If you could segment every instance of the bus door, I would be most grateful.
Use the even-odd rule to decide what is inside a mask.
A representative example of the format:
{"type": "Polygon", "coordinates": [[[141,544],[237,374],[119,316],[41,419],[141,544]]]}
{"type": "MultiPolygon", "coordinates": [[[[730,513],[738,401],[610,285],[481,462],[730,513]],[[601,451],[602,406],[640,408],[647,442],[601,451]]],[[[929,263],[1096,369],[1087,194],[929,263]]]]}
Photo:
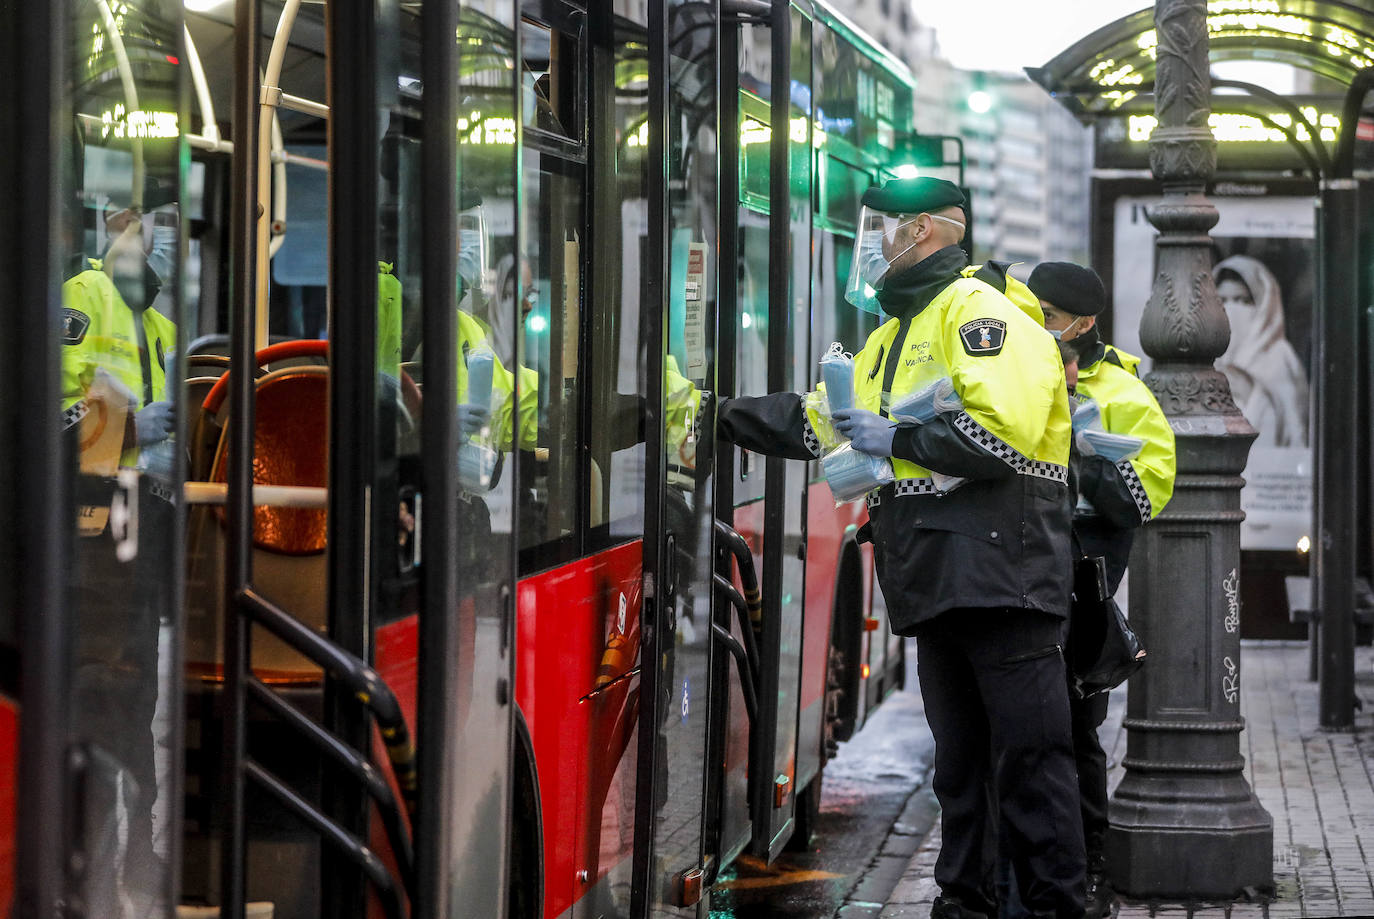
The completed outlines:
{"type": "MultiPolygon", "coordinates": [[[[236,29],[273,40],[239,42],[229,62],[219,20],[196,18],[190,25],[209,73],[234,72],[231,146],[208,136],[212,118],[191,145],[228,200],[230,372],[200,406],[225,428],[202,491],[227,490],[227,513],[201,521],[195,561],[213,571],[217,559],[203,546],[223,543],[222,681],[202,723],[223,712],[223,737],[204,737],[197,750],[200,814],[188,821],[199,856],[189,864],[183,895],[240,918],[248,901],[271,902],[278,916],[504,916],[512,701],[513,531],[509,457],[515,405],[513,303],[495,297],[492,213],[502,213],[500,194],[474,200],[471,187],[508,191],[514,182],[514,144],[467,151],[454,130],[469,85],[494,96],[508,121],[516,92],[511,70],[513,19],[466,42],[453,4],[287,4],[275,20],[256,4],[240,3],[236,29]],[[206,762],[216,755],[225,763],[224,776],[206,762]]],[[[212,301],[219,279],[202,275],[198,294],[212,301]]],[[[211,80],[197,104],[214,102],[211,80]]]]}
{"type": "Polygon", "coordinates": [[[649,237],[654,276],[660,280],[645,316],[643,332],[651,355],[664,356],[648,390],[658,398],[648,446],[660,476],[652,477],[646,527],[657,545],[646,544],[645,582],[654,584],[651,609],[654,629],[645,629],[642,698],[640,728],[640,839],[636,888],[647,901],[634,915],[699,916],[709,908],[703,893],[715,864],[703,847],[704,798],[710,766],[707,741],[712,681],[713,630],[714,419],[717,220],[716,93],[717,24],[714,5],[698,0],[670,0],[649,8],[649,59],[648,162],[667,166],[650,172],[649,237]]]}
{"type": "Polygon", "coordinates": [[[5,357],[6,457],[8,587],[3,595],[0,640],[0,769],[5,772],[0,810],[0,908],[8,915],[18,880],[17,915],[52,914],[72,903],[94,917],[170,916],[180,820],[180,602],[182,434],[175,363],[181,351],[180,228],[187,212],[178,112],[183,69],[179,62],[180,4],[124,6],[74,1],[6,9],[7,62],[20,68],[6,75],[19,120],[4,129],[20,146],[3,158],[13,226],[5,234],[5,281],[15,313],[5,357]],[[19,639],[23,642],[23,709],[15,709],[19,639]],[[17,715],[21,761],[13,759],[17,715]]]}
{"type": "MultiPolygon", "coordinates": [[[[768,269],[766,346],[767,392],[806,390],[813,358],[809,341],[812,207],[811,18],[808,10],[796,4],[775,3],[770,32],[769,167],[768,269]],[[778,87],[790,87],[785,96],[778,87]]],[[[750,774],[752,812],[754,816],[753,852],[770,860],[778,854],[792,833],[797,783],[797,752],[803,634],[805,565],[806,465],[770,457],[766,462],[763,532],[763,630],[760,643],[761,685],[754,766],[750,774]]]]}

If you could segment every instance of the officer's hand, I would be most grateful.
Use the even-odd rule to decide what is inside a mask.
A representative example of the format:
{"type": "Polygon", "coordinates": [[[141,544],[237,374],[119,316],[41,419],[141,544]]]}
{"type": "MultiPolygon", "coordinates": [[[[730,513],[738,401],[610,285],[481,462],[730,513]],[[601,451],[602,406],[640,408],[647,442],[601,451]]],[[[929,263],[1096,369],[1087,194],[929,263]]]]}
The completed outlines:
{"type": "Polygon", "coordinates": [[[172,434],[174,427],[174,409],[171,401],[157,401],[149,404],[139,411],[134,418],[136,441],[141,447],[164,440],[172,434]]]}
{"type": "Polygon", "coordinates": [[[457,422],[460,434],[469,437],[477,433],[490,421],[490,410],[484,406],[471,403],[464,403],[457,406],[457,422]]]}
{"type": "Polygon", "coordinates": [[[895,423],[873,412],[863,409],[851,408],[834,412],[832,417],[836,431],[850,439],[854,449],[876,456],[887,457],[892,456],[892,445],[896,429],[895,423]]]}

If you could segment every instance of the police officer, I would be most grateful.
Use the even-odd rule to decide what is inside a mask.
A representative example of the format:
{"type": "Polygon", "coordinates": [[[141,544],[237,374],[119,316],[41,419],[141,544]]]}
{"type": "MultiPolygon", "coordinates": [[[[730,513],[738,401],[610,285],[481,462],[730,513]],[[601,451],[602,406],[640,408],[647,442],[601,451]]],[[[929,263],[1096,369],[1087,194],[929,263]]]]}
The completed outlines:
{"type": "MultiPolygon", "coordinates": [[[[1027,284],[1041,302],[1047,330],[1058,336],[1077,359],[1076,398],[1097,402],[1104,431],[1139,438],[1143,443],[1137,456],[1117,462],[1093,453],[1080,432],[1074,459],[1080,500],[1073,516],[1073,532],[1082,555],[1105,558],[1109,592],[1115,594],[1124,575],[1136,529],[1159,514],[1172,495],[1175,472],[1175,439],[1170,425],[1147,386],[1134,374],[1136,360],[1101,341],[1095,318],[1105,308],[1105,289],[1093,270],[1067,262],[1045,262],[1034,268],[1027,284]]],[[[1105,839],[1108,822],[1107,810],[1106,757],[1096,733],[1108,713],[1108,693],[1102,692],[1084,699],[1072,696],[1070,706],[1087,856],[1087,915],[1091,918],[1110,915],[1116,897],[1105,874],[1105,839]]]]}
{"type": "Polygon", "coordinates": [[[150,549],[174,529],[171,435],[175,423],[167,357],[176,348],[177,328],[155,305],[176,267],[176,227],[162,222],[154,227],[152,250],[144,249],[143,216],[133,209],[114,213],[105,223],[112,240],[102,259],[95,259],[62,286],[61,408],[65,427],[81,448],[84,498],[71,568],[71,585],[76,596],[72,684],[74,735],[92,739],[86,902],[89,913],[118,919],[160,913],[168,874],[164,855],[155,847],[153,813],[159,790],[154,718],[157,706],[160,614],[173,607],[166,555],[150,549]],[[91,483],[114,475],[116,467],[142,469],[134,495],[142,550],[128,562],[120,558],[108,526],[110,496],[91,494],[91,483]]]}
{"type": "MultiPolygon", "coordinates": [[[[916,637],[921,688],[936,747],[933,786],[942,808],[943,842],[934,873],[941,890],[930,914],[938,919],[994,914],[983,869],[989,779],[995,789],[1024,900],[1037,915],[1079,917],[1083,912],[1084,858],[1059,631],[1069,605],[1070,551],[1067,476],[1070,424],[1063,368],[1053,340],[1032,317],[982,280],[960,276],[968,261],[958,245],[968,223],[960,190],[942,179],[895,180],[865,192],[847,301],[888,317],[854,359],[855,408],[834,413],[835,428],[859,451],[889,459],[896,481],[869,494],[869,533],[875,545],[877,570],[895,633],[916,637]],[[923,425],[892,422],[886,410],[934,376],[948,375],[963,406],[923,425]],[[965,479],[945,492],[933,473],[965,479]]],[[[727,400],[719,410],[719,434],[743,447],[770,454],[810,460],[818,451],[817,418],[796,393],[727,400]]]]}

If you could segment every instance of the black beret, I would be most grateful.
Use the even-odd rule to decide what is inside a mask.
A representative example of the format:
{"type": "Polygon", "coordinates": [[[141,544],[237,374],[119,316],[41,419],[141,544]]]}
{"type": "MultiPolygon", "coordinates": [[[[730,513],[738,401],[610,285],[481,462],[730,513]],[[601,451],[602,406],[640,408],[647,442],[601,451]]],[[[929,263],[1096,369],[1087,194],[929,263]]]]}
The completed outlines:
{"type": "Polygon", "coordinates": [[[965,207],[965,198],[958,186],[946,180],[927,177],[892,179],[882,186],[870,187],[862,196],[862,204],[888,214],[913,214],[933,212],[950,207],[965,207]]]}
{"type": "Polygon", "coordinates": [[[1098,275],[1091,269],[1068,262],[1042,262],[1030,274],[1027,285],[1038,298],[1065,312],[1080,316],[1095,316],[1105,309],[1106,296],[1104,287],[1098,275]]]}

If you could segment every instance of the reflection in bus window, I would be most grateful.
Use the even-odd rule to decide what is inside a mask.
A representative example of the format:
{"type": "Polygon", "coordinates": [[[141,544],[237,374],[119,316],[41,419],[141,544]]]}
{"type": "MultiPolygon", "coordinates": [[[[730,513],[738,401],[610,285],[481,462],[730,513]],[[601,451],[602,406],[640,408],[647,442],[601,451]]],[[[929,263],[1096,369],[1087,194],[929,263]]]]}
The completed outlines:
{"type": "Polygon", "coordinates": [[[524,64],[522,79],[522,116],[524,125],[577,141],[582,141],[580,111],[582,93],[578,82],[579,60],[578,36],[567,31],[550,27],[525,19],[521,23],[524,64]]]}
{"type": "Polygon", "coordinates": [[[581,243],[577,229],[582,223],[582,184],[579,165],[532,150],[525,155],[525,214],[521,224],[523,277],[520,328],[522,366],[533,372],[544,385],[539,388],[536,451],[523,466],[519,489],[521,548],[548,545],[553,555],[542,558],[547,563],[563,557],[564,552],[551,546],[563,542],[567,551],[575,551],[579,488],[579,374],[581,279],[581,243]]]}

